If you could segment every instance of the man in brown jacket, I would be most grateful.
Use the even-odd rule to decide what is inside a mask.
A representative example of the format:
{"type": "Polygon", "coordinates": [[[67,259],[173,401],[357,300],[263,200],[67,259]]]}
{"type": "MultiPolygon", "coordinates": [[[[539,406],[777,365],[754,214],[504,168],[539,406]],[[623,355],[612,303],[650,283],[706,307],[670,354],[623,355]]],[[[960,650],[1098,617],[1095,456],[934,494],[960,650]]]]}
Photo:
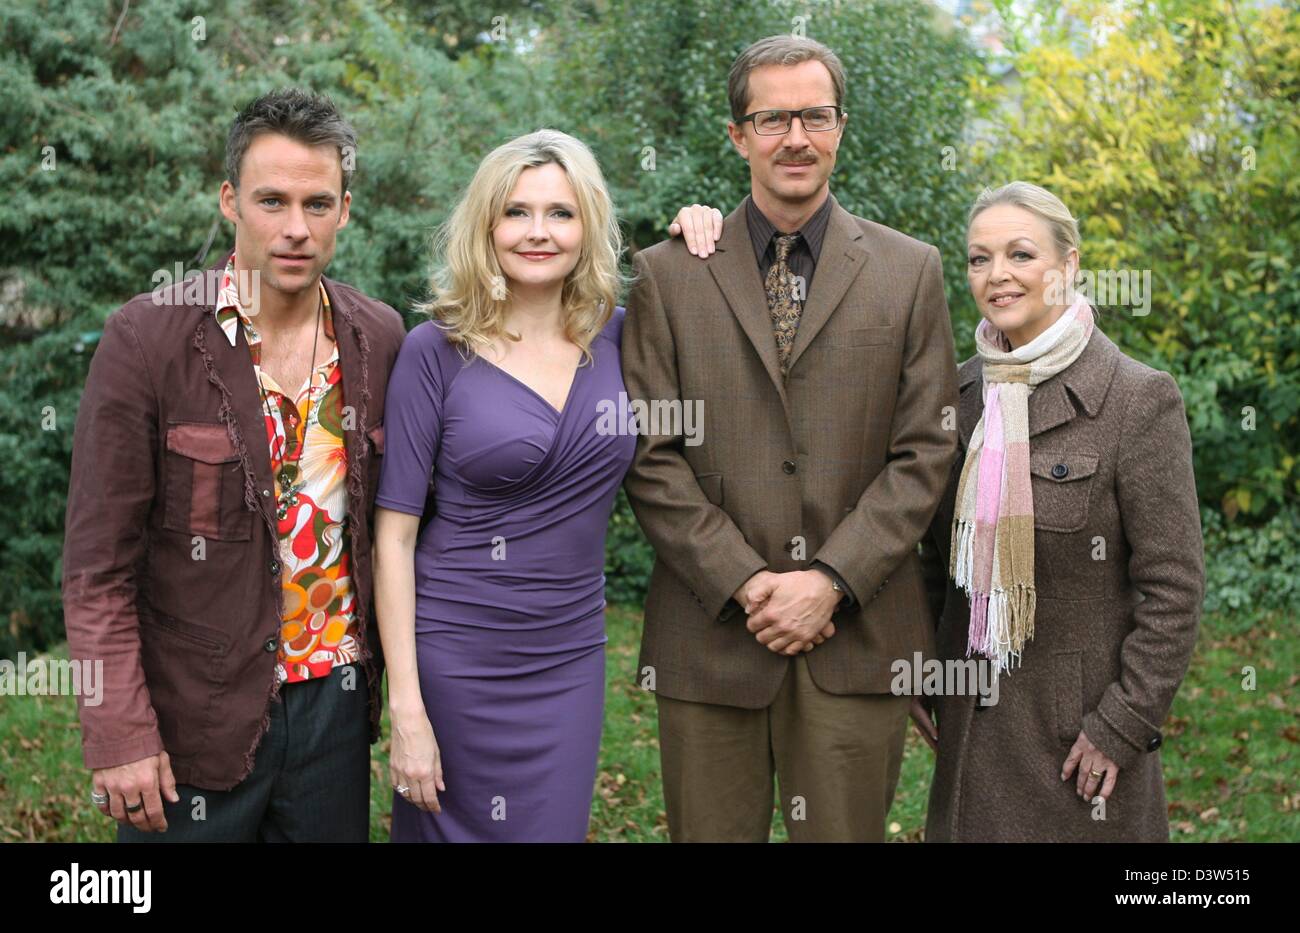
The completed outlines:
{"type": "Polygon", "coordinates": [[[387,376],[405,332],[395,310],[323,275],[348,214],[356,134],[327,99],[292,89],[264,95],[240,113],[229,133],[220,207],[236,229],[234,252],[202,276],[137,296],[108,318],[95,354],[76,420],[63,561],[63,601],[71,658],[103,661],[103,703],[80,706],[85,764],[92,770],[92,800],[119,823],[118,840],[367,840],[370,743],[378,736],[382,663],[371,618],[370,524],[383,444],[382,419],[387,376]]]}
{"type": "Polygon", "coordinates": [[[956,384],[951,332],[937,249],[844,211],[828,191],[844,121],[844,71],[834,52],[813,41],[778,35],[752,45],[734,63],[729,82],[731,141],[751,168],[751,195],[726,219],[716,253],[700,260],[675,240],[639,252],[621,350],[630,399],[702,408],[702,433],[688,442],[653,424],[639,425],[638,453],[625,489],[657,556],[646,604],[639,682],[657,693],[665,802],[673,840],[767,840],[772,816],[773,770],[779,777],[782,809],[791,840],[881,840],[900,767],[910,699],[890,694],[891,661],[932,651],[932,627],[916,547],[935,510],[955,453],[956,384]]]}

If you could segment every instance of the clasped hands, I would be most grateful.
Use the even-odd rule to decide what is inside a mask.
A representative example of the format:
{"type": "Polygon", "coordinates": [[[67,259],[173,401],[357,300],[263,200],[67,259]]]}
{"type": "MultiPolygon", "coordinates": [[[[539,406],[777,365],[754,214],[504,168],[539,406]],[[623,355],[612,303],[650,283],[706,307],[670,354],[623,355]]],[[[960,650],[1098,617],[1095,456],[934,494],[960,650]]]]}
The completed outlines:
{"type": "Polygon", "coordinates": [[[774,652],[792,656],[812,650],[834,634],[836,629],[830,618],[843,594],[835,590],[829,576],[817,570],[795,571],[780,573],[763,570],[750,577],[736,592],[733,597],[748,615],[746,626],[758,642],[774,652]]]}

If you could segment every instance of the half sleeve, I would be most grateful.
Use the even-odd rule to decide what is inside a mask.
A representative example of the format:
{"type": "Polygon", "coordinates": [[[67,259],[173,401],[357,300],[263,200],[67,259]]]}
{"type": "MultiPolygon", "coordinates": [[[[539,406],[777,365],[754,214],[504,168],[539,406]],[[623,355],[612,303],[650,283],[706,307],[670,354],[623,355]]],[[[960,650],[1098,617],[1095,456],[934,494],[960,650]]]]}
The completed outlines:
{"type": "Polygon", "coordinates": [[[412,330],[403,341],[388,381],[385,403],[385,453],[376,500],[377,506],[409,514],[422,515],[441,439],[444,382],[436,341],[446,340],[433,322],[425,322],[412,330]]]}

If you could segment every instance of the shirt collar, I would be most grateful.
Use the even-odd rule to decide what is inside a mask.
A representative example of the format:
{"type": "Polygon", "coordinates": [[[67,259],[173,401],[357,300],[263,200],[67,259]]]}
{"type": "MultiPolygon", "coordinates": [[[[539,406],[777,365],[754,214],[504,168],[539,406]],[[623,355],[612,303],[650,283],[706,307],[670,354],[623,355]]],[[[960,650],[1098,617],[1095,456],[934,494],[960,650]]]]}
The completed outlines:
{"type": "MultiPolygon", "coordinates": [[[[237,331],[241,323],[245,330],[245,335],[250,345],[260,343],[260,337],[250,317],[245,314],[239,299],[237,274],[233,264],[234,256],[233,250],[227,261],[223,274],[214,313],[217,323],[233,348],[237,342],[237,331]]],[[[335,339],[330,300],[322,280],[319,285],[323,309],[323,327],[327,338],[335,339]]]]}
{"type": "MultiPolygon", "coordinates": [[[[751,195],[746,197],[746,219],[757,260],[761,263],[774,237],[782,235],[757,206],[751,195]]],[[[815,264],[818,260],[827,227],[834,198],[829,194],[823,203],[798,232],[808,247],[815,264]]]]}

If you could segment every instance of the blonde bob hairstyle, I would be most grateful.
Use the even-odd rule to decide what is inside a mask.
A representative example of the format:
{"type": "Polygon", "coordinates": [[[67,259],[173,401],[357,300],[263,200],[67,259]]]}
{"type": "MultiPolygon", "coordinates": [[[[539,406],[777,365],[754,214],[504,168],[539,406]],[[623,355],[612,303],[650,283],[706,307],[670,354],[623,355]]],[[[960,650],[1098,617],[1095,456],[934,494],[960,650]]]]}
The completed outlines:
{"type": "Polygon", "coordinates": [[[561,131],[542,129],[504,143],[484,158],[454,211],[434,236],[431,299],[415,307],[435,320],[465,357],[480,353],[498,339],[520,340],[504,327],[510,289],[494,250],[493,229],[503,216],[505,204],[524,169],[554,163],[561,166],[574,190],[583,231],[578,262],[563,284],[561,299],[565,335],[582,349],[583,361],[590,361],[590,346],[612,315],[617,294],[624,283],[619,265],[623,241],[598,161],[586,145],[561,131]]]}

